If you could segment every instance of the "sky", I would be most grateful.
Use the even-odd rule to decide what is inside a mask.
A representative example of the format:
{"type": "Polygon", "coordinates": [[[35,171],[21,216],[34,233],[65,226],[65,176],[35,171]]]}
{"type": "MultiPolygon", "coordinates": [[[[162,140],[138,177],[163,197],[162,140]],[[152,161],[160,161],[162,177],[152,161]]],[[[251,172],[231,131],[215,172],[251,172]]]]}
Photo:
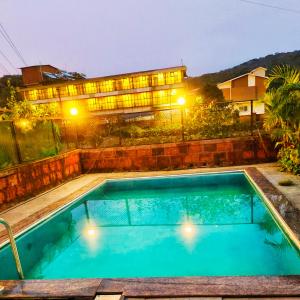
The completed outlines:
{"type": "MultiPolygon", "coordinates": [[[[187,66],[189,76],[195,76],[232,67],[250,59],[278,52],[286,52],[300,49],[300,0],[251,0],[263,4],[295,10],[295,12],[257,5],[241,0],[25,0],[0,0],[0,21],[28,65],[49,64],[65,70],[85,73],[89,77],[94,77],[175,66],[183,64],[187,66]]],[[[20,73],[19,68],[25,66],[1,35],[0,38],[0,77],[4,72],[4,67],[12,74],[20,73]],[[11,66],[1,54],[1,52],[10,60],[11,66]]]]}

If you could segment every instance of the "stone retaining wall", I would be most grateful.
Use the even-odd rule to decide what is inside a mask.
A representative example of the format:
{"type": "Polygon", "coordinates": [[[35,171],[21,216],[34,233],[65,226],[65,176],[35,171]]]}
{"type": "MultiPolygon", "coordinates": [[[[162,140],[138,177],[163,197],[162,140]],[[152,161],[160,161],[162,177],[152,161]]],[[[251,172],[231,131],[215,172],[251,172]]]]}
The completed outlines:
{"type": "Polygon", "coordinates": [[[47,190],[52,187],[56,186],[66,180],[77,176],[81,174],[80,159],[80,150],[76,150],[53,157],[33,162],[23,164],[0,172],[0,205],[6,203],[20,199],[25,199],[47,190]]]}
{"type": "Polygon", "coordinates": [[[196,141],[181,143],[176,143],[130,147],[119,147],[102,149],[86,150],[82,150],[81,155],[81,161],[83,172],[101,172],[124,171],[131,171],[136,170],[140,171],[155,170],[181,169],[186,168],[201,167],[224,166],[246,164],[271,161],[276,158],[274,147],[267,138],[263,144],[259,138],[252,138],[233,138],[209,140],[196,141]]]}
{"type": "Polygon", "coordinates": [[[180,169],[198,167],[226,166],[264,162],[275,160],[276,156],[273,145],[267,140],[262,144],[258,138],[246,138],[234,138],[196,141],[181,143],[150,145],[131,147],[121,147],[100,149],[78,150],[73,151],[53,157],[30,163],[23,164],[0,172],[0,205],[1,209],[5,208],[10,202],[26,199],[49,189],[67,180],[77,176],[82,173],[97,172],[132,171],[163,170],[180,169]]]}

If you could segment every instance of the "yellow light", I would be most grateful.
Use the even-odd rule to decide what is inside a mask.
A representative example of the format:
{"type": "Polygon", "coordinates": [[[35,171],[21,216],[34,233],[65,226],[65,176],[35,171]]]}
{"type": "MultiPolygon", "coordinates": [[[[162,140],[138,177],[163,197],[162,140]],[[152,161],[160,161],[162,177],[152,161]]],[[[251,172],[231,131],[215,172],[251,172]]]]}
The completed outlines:
{"type": "Polygon", "coordinates": [[[94,228],[90,228],[87,230],[87,234],[90,236],[95,236],[95,234],[96,232],[94,228]]]}
{"type": "Polygon", "coordinates": [[[184,105],[186,101],[184,97],[180,97],[179,99],[178,97],[177,103],[180,105],[184,105]]]}
{"type": "Polygon", "coordinates": [[[177,92],[176,89],[172,89],[171,94],[172,96],[176,95],[177,92]]]}
{"type": "Polygon", "coordinates": [[[78,109],[74,107],[70,109],[70,113],[73,117],[74,116],[78,115],[78,109]]]}

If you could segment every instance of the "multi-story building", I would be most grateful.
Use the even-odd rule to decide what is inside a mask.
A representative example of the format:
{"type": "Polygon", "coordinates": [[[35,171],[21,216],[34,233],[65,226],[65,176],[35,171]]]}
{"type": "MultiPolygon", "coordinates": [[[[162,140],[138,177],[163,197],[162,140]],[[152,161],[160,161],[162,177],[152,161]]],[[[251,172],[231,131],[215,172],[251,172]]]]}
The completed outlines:
{"type": "Polygon", "coordinates": [[[250,72],[226,81],[218,84],[218,87],[223,93],[225,100],[235,102],[240,112],[240,116],[249,116],[251,113],[251,109],[254,114],[259,115],[264,115],[264,105],[261,99],[264,95],[266,91],[265,82],[267,78],[266,75],[266,69],[262,67],[258,67],[250,72]]]}
{"type": "Polygon", "coordinates": [[[34,66],[23,68],[22,69],[24,87],[20,88],[19,92],[23,98],[35,105],[43,105],[50,106],[56,110],[61,116],[68,116],[74,108],[83,115],[105,116],[121,114],[132,115],[152,114],[163,109],[174,109],[178,108],[177,99],[185,94],[184,85],[184,79],[186,76],[186,67],[184,66],[123,74],[94,78],[75,80],[70,80],[59,82],[50,80],[45,81],[45,76],[49,79],[57,77],[56,68],[47,65],[45,66],[34,66]],[[51,70],[55,71],[51,77],[51,70]]]}

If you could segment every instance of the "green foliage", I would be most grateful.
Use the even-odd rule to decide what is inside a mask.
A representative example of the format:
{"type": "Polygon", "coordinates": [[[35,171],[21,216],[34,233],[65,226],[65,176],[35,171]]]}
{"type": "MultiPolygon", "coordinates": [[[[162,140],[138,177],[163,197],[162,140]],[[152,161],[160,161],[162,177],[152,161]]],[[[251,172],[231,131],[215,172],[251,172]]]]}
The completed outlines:
{"type": "Polygon", "coordinates": [[[219,104],[215,102],[211,102],[210,104],[206,105],[200,105],[193,107],[188,119],[186,126],[188,135],[193,135],[197,138],[217,138],[226,137],[231,135],[243,127],[240,123],[239,118],[239,113],[232,105],[227,103],[223,103],[219,104]]]}
{"type": "Polygon", "coordinates": [[[267,83],[268,89],[264,99],[266,114],[264,122],[264,128],[270,132],[272,138],[277,141],[277,145],[280,149],[278,155],[279,161],[281,164],[283,170],[289,171],[299,175],[300,171],[300,71],[290,66],[278,66],[271,71],[270,76],[267,83]]]}
{"type": "Polygon", "coordinates": [[[278,153],[279,163],[280,161],[281,166],[281,170],[291,172],[295,174],[300,174],[300,148],[299,144],[298,147],[293,145],[294,146],[291,146],[281,147],[278,153]]]}
{"type": "Polygon", "coordinates": [[[0,147],[0,169],[8,167],[12,165],[12,162],[11,158],[8,153],[5,149],[1,149],[0,147]]]}
{"type": "MultiPolygon", "coordinates": [[[[12,86],[15,90],[15,88],[22,85],[22,77],[19,75],[6,75],[0,78],[0,107],[4,107],[8,105],[7,104],[11,97],[11,92],[12,86]]],[[[20,100],[17,94],[14,96],[18,99],[16,100],[20,100]]]]}

